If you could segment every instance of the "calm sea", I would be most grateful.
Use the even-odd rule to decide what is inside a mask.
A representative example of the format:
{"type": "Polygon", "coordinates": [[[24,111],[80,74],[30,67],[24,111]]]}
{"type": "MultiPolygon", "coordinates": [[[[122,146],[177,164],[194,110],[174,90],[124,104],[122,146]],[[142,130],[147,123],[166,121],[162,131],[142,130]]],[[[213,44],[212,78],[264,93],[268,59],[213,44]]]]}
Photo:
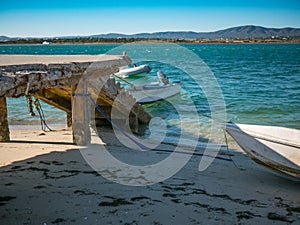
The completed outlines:
{"type": "MultiPolygon", "coordinates": [[[[222,91],[226,105],[227,119],[239,123],[245,123],[282,126],[300,129],[300,44],[187,44],[182,45],[199,56],[209,67],[215,76],[222,91]]],[[[190,96],[196,106],[201,123],[205,128],[206,117],[210,115],[210,110],[205,95],[199,91],[199,88],[192,79],[183,78],[183,75],[174,68],[154,62],[149,64],[153,68],[147,79],[153,81],[156,77],[157,70],[163,70],[171,80],[183,80],[183,90],[180,96],[175,96],[172,100],[184,107],[186,96],[190,96]]],[[[102,54],[118,46],[114,44],[105,44],[97,45],[94,44],[90,45],[0,45],[0,54],[102,54]]],[[[29,115],[25,99],[19,98],[17,99],[8,99],[9,121],[10,124],[27,124],[38,123],[38,118],[33,118],[29,115]]],[[[154,116],[158,116],[164,119],[172,132],[176,132],[176,125],[178,118],[176,111],[172,105],[165,101],[161,101],[155,103],[143,106],[154,116]]],[[[65,120],[65,113],[44,103],[43,106],[44,112],[48,123],[63,123],[65,120]]],[[[192,121],[188,121],[189,116],[187,111],[186,117],[186,126],[193,131],[193,126],[200,126],[192,121]]],[[[130,82],[135,82],[131,78],[130,82]]]]}

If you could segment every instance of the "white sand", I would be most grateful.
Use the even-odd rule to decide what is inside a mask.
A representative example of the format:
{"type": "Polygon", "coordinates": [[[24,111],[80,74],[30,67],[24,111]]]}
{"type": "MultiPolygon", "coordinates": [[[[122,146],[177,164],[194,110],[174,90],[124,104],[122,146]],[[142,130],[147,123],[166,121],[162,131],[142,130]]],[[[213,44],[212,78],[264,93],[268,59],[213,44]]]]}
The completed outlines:
{"type": "MultiPolygon", "coordinates": [[[[245,170],[238,169],[232,162],[216,159],[208,169],[203,172],[198,172],[199,156],[194,156],[184,168],[174,176],[169,179],[151,186],[141,187],[124,186],[105,179],[93,170],[84,160],[77,147],[71,144],[72,140],[71,132],[67,130],[46,133],[38,130],[18,129],[11,129],[12,143],[0,143],[0,184],[1,188],[0,201],[0,224],[7,224],[288,224],[300,224],[300,184],[272,175],[253,162],[244,154],[237,152],[231,157],[237,165],[245,170]]],[[[142,161],[142,156],[122,146],[114,140],[114,136],[109,129],[104,129],[101,133],[102,139],[115,156],[125,160],[133,159],[137,162],[142,161]]],[[[147,159],[157,159],[168,156],[166,152],[147,152],[147,159]]],[[[164,150],[172,149],[171,145],[163,145],[164,150]]],[[[228,158],[224,153],[221,157],[228,158]]]]}
{"type": "Polygon", "coordinates": [[[8,143],[0,143],[0,149],[1,155],[0,162],[0,166],[8,165],[15,161],[24,160],[35,156],[49,153],[55,151],[65,151],[69,148],[72,143],[72,133],[70,129],[64,128],[64,125],[53,126],[54,132],[45,132],[39,129],[41,127],[33,125],[34,126],[14,126],[10,127],[10,134],[12,142],[8,143]],[[56,142],[61,144],[51,143],[47,142],[56,142]]]}

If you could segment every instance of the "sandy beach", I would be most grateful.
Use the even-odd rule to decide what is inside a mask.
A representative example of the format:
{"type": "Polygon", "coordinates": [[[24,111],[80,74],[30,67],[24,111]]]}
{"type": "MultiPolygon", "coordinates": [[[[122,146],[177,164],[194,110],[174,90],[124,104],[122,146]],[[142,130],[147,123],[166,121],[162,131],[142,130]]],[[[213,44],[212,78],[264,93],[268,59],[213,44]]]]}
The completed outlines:
{"type": "MultiPolygon", "coordinates": [[[[0,143],[0,185],[1,189],[0,202],[0,224],[7,224],[133,224],[271,224],[300,224],[300,184],[273,175],[253,162],[242,151],[219,152],[220,159],[215,159],[208,169],[203,172],[198,171],[200,156],[195,154],[184,168],[171,178],[153,185],[140,187],[127,186],[115,183],[102,177],[89,166],[83,158],[77,146],[72,144],[72,138],[71,131],[62,127],[56,127],[54,132],[44,132],[35,127],[16,126],[11,128],[11,143],[0,143]]],[[[114,135],[109,128],[102,128],[101,133],[102,140],[115,155],[121,159],[134,158],[137,162],[141,156],[116,142],[114,135]]],[[[146,156],[153,160],[168,156],[168,151],[152,151],[146,156]]],[[[163,144],[163,149],[172,151],[172,145],[163,144]]],[[[197,149],[197,153],[201,153],[201,149],[197,149]]]]}

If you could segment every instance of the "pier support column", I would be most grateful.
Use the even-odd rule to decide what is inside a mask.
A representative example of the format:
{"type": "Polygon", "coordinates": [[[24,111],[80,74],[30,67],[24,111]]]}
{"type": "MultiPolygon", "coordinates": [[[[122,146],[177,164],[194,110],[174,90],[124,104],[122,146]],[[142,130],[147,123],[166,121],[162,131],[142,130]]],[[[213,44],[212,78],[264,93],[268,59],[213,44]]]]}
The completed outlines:
{"type": "Polygon", "coordinates": [[[130,112],[129,115],[129,126],[132,132],[134,133],[138,133],[138,129],[139,125],[138,118],[136,114],[132,112],[130,112]]]}
{"type": "Polygon", "coordinates": [[[75,96],[71,96],[72,106],[72,124],[73,138],[73,142],[77,144],[78,145],[86,145],[91,143],[91,136],[89,123],[90,123],[90,105],[89,97],[85,95],[87,95],[87,86],[86,82],[82,82],[82,84],[79,84],[77,88],[74,87],[76,86],[72,86],[72,92],[75,96]]]}
{"type": "Polygon", "coordinates": [[[7,114],[7,109],[6,98],[5,96],[1,96],[0,99],[0,142],[5,142],[10,141],[10,134],[8,125],[7,114]]]}
{"type": "Polygon", "coordinates": [[[66,125],[68,128],[72,127],[72,113],[66,113],[66,125]]]}

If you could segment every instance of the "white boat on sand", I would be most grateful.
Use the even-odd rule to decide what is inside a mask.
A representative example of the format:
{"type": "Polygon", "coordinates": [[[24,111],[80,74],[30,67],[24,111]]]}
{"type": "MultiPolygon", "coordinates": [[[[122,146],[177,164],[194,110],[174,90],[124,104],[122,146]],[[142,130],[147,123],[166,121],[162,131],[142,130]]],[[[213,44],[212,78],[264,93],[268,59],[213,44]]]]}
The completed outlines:
{"type": "Polygon", "coordinates": [[[142,65],[138,66],[137,67],[134,63],[134,67],[129,67],[127,66],[119,68],[119,72],[115,73],[117,76],[125,78],[131,76],[136,75],[149,73],[151,71],[151,67],[147,64],[142,65]]]}
{"type": "Polygon", "coordinates": [[[126,90],[129,91],[132,96],[140,103],[149,103],[164,99],[166,99],[180,93],[181,89],[181,82],[176,82],[170,83],[169,79],[160,71],[157,73],[160,80],[160,82],[153,83],[139,86],[131,85],[130,84],[126,90]]]}
{"type": "Polygon", "coordinates": [[[234,124],[228,123],[226,126],[226,130],[240,146],[254,161],[278,174],[287,176],[295,179],[300,180],[300,130],[273,126],[266,126],[242,124],[234,124]]]}

